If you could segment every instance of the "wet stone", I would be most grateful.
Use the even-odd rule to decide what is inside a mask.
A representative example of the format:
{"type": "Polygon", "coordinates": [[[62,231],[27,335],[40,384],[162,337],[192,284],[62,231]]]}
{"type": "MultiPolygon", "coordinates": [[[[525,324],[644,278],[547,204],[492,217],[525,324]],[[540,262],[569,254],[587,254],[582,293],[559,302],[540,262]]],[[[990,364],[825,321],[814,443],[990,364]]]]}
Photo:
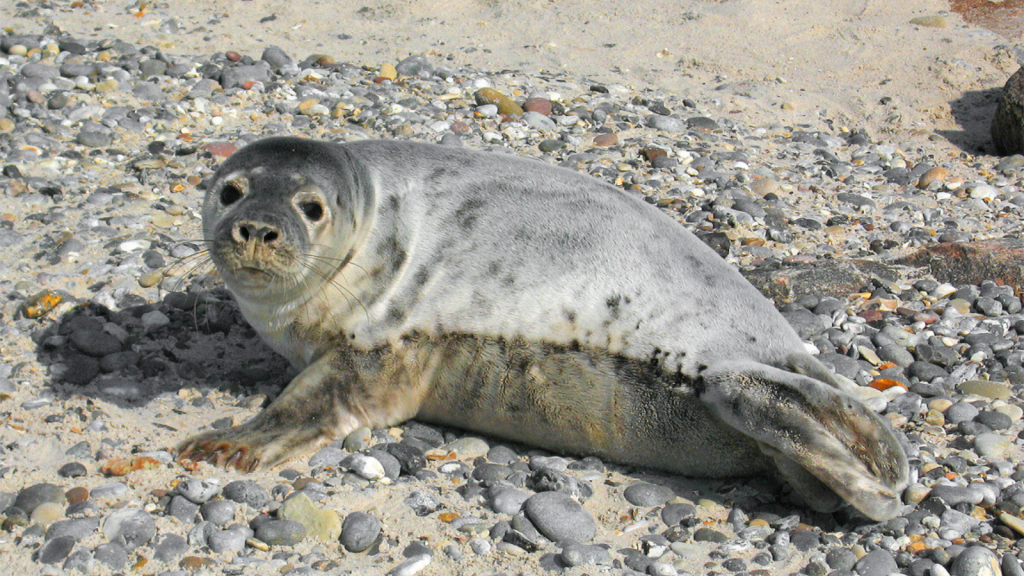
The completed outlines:
{"type": "Polygon", "coordinates": [[[71,335],[70,339],[73,345],[82,352],[90,356],[99,358],[123,350],[120,341],[115,337],[105,332],[89,330],[75,330],[71,335]]]}

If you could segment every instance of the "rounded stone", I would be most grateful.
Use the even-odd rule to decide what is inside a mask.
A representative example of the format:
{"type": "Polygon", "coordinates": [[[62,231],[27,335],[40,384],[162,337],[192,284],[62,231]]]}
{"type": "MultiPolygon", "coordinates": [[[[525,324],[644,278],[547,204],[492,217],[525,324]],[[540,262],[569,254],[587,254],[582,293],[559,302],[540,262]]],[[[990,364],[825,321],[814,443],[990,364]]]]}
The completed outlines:
{"type": "Polygon", "coordinates": [[[306,537],[306,528],[301,523],[291,520],[268,520],[259,525],[255,531],[255,538],[264,542],[267,544],[277,546],[290,546],[296,544],[301,541],[306,537]]]}
{"type": "Polygon", "coordinates": [[[223,526],[234,520],[235,510],[235,502],[227,500],[218,500],[214,501],[209,501],[201,505],[200,512],[204,520],[211,522],[217,526],[223,526]]]}
{"type": "Polygon", "coordinates": [[[254,510],[260,510],[270,501],[271,497],[268,491],[252,480],[241,480],[231,482],[223,487],[222,494],[223,497],[233,501],[247,505],[254,510]]]}
{"type": "Polygon", "coordinates": [[[68,557],[76,542],[74,538],[70,536],[60,536],[44,542],[37,552],[37,561],[44,564],[55,564],[64,560],[68,557]]]}
{"type": "Polygon", "coordinates": [[[889,551],[879,548],[877,548],[859,559],[854,566],[854,570],[858,576],[886,576],[899,571],[898,566],[893,556],[889,551]]]}
{"type": "Polygon", "coordinates": [[[340,541],[348,552],[359,553],[368,549],[375,543],[381,532],[382,525],[380,520],[371,514],[364,512],[353,512],[346,517],[342,527],[340,541]]]}
{"type": "Polygon", "coordinates": [[[1002,573],[998,559],[994,553],[983,546],[972,546],[967,548],[954,559],[950,568],[950,576],[997,576],[1002,573]]]}
{"type": "Polygon", "coordinates": [[[623,494],[624,498],[631,504],[635,506],[651,507],[663,505],[674,496],[674,492],[668,487],[643,482],[639,482],[631,485],[626,488],[623,494]]]}
{"type": "Polygon", "coordinates": [[[152,517],[142,509],[134,507],[127,507],[116,510],[106,518],[103,524],[103,531],[110,541],[119,545],[129,551],[146,544],[156,535],[156,525],[152,517]]]}
{"type": "Polygon", "coordinates": [[[231,529],[216,531],[208,537],[207,542],[211,550],[217,553],[236,551],[240,551],[244,549],[245,545],[246,535],[242,530],[231,529]]]}
{"type": "Polygon", "coordinates": [[[524,503],[523,510],[539,532],[549,539],[556,542],[571,538],[580,542],[588,542],[593,539],[596,534],[596,522],[590,513],[568,495],[562,492],[542,492],[531,497],[524,503]]]}

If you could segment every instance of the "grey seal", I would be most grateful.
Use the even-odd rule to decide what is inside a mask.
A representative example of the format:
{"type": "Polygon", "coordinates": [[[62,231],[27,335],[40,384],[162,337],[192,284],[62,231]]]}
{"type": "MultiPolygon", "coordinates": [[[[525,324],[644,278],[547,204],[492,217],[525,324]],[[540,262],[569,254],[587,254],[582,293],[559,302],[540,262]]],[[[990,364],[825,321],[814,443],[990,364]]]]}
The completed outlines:
{"type": "Polygon", "coordinates": [[[250,470],[275,464],[363,426],[386,427],[411,418],[458,427],[563,452],[598,455],[609,460],[702,477],[742,476],[777,470],[813,509],[834,510],[846,501],[875,521],[896,516],[909,475],[906,456],[888,421],[855,400],[805,346],[774,306],[718,255],[668,215],[627,192],[582,174],[530,159],[403,141],[364,141],[340,144],[281,137],[255,141],[228,158],[210,179],[203,206],[203,229],[211,258],[247,320],[264,341],[301,371],[264,411],[241,426],[199,434],[179,445],[179,458],[250,470]]]}

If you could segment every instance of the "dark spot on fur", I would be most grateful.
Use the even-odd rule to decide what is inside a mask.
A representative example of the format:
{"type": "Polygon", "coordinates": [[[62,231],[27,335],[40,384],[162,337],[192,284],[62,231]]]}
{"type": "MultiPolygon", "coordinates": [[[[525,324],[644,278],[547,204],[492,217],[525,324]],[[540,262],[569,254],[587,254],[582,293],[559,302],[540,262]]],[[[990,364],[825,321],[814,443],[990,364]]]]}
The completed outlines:
{"type": "Polygon", "coordinates": [[[617,319],[620,314],[620,306],[622,301],[622,297],[618,295],[610,297],[606,300],[606,305],[609,310],[610,314],[612,318],[617,319]]]}
{"type": "Polygon", "coordinates": [[[391,210],[396,211],[400,208],[401,203],[401,199],[397,196],[390,196],[388,200],[388,205],[391,210]]]}
{"type": "Polygon", "coordinates": [[[380,253],[386,257],[389,264],[390,271],[394,272],[401,268],[406,261],[408,256],[404,246],[399,241],[396,237],[392,235],[386,238],[382,241],[380,253]]]}
{"type": "Polygon", "coordinates": [[[442,167],[436,168],[430,174],[429,178],[435,180],[439,180],[443,178],[447,175],[447,169],[442,167]]]}
{"type": "Polygon", "coordinates": [[[513,285],[516,281],[514,276],[510,275],[507,275],[503,280],[504,285],[509,286],[513,285]]]}
{"type": "Polygon", "coordinates": [[[521,242],[526,242],[532,240],[533,234],[530,230],[524,227],[517,230],[514,235],[514,240],[521,242]]]}
{"type": "Polygon", "coordinates": [[[757,343],[757,337],[752,335],[748,335],[747,340],[748,338],[748,342],[753,343],[757,343]]]}
{"type": "Polygon", "coordinates": [[[500,262],[496,261],[491,261],[488,266],[487,271],[488,276],[492,276],[493,277],[498,275],[501,270],[501,266],[500,262]]]}
{"type": "Polygon", "coordinates": [[[414,284],[417,286],[424,286],[429,279],[430,275],[429,271],[426,266],[424,266],[419,268],[416,272],[413,277],[414,284]]]}
{"type": "Polygon", "coordinates": [[[392,304],[387,311],[387,321],[395,323],[402,322],[405,318],[405,311],[401,309],[396,305],[392,304]]]}
{"type": "Polygon", "coordinates": [[[575,323],[576,321],[577,316],[575,311],[568,310],[564,310],[563,313],[567,320],[571,323],[575,323]]]}
{"type": "Polygon", "coordinates": [[[478,215],[475,213],[487,203],[482,199],[476,198],[472,198],[463,202],[456,211],[454,215],[460,227],[465,230],[470,230],[475,225],[478,215]]]}

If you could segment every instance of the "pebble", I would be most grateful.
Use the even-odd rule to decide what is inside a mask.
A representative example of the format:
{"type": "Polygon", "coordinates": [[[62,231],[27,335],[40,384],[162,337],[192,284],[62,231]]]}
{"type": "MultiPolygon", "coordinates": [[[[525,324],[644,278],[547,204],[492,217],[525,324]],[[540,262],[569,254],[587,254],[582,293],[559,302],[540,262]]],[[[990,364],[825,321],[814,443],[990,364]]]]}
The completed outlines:
{"type": "Polygon", "coordinates": [[[659,506],[664,504],[674,496],[674,492],[669,488],[662,486],[646,483],[636,483],[627,487],[623,494],[624,498],[631,504],[644,507],[659,506]]]}
{"type": "Polygon", "coordinates": [[[269,520],[259,525],[255,530],[255,538],[271,546],[291,546],[296,544],[306,538],[306,528],[300,523],[293,520],[269,520]]]}
{"type": "Polygon", "coordinates": [[[892,554],[886,550],[879,548],[868,553],[859,559],[854,566],[854,572],[859,576],[888,576],[893,573],[898,572],[898,566],[892,554]]]}
{"type": "Polygon", "coordinates": [[[389,572],[389,576],[412,576],[427,566],[431,563],[431,555],[423,554],[409,558],[394,568],[389,572]]]}
{"type": "Polygon", "coordinates": [[[991,458],[998,458],[1002,456],[1011,445],[1011,441],[1002,435],[995,433],[990,432],[980,434],[975,438],[974,443],[975,451],[981,456],[991,458]]]}
{"type": "Polygon", "coordinates": [[[129,551],[146,544],[155,536],[157,528],[152,516],[140,508],[132,507],[126,507],[117,510],[107,516],[102,525],[103,532],[111,542],[129,551]]]}
{"type": "Polygon", "coordinates": [[[269,492],[252,480],[239,480],[231,482],[224,486],[222,493],[223,497],[236,502],[244,504],[255,510],[261,510],[271,499],[269,492]]]}
{"type": "Polygon", "coordinates": [[[342,533],[342,526],[341,519],[336,511],[329,509],[318,509],[304,492],[297,492],[285,500],[277,511],[277,518],[296,521],[304,525],[308,535],[316,538],[323,542],[328,543],[336,541],[342,533]]]}
{"type": "Polygon", "coordinates": [[[37,561],[44,564],[54,564],[64,561],[70,554],[76,542],[75,539],[69,536],[61,536],[46,541],[39,549],[37,553],[37,561]]]}
{"type": "Polygon", "coordinates": [[[549,539],[556,542],[570,538],[577,541],[586,543],[593,539],[596,534],[596,522],[587,510],[565,493],[559,492],[541,492],[527,499],[523,506],[526,515],[540,533],[549,539]]]}
{"type": "Polygon", "coordinates": [[[969,546],[954,559],[949,571],[952,576],[998,576],[1002,574],[999,561],[995,554],[983,546],[969,546]]]}
{"type": "Polygon", "coordinates": [[[364,552],[376,542],[381,533],[382,525],[379,519],[372,515],[364,512],[354,512],[346,516],[341,530],[340,541],[347,551],[354,553],[364,552]]]}

